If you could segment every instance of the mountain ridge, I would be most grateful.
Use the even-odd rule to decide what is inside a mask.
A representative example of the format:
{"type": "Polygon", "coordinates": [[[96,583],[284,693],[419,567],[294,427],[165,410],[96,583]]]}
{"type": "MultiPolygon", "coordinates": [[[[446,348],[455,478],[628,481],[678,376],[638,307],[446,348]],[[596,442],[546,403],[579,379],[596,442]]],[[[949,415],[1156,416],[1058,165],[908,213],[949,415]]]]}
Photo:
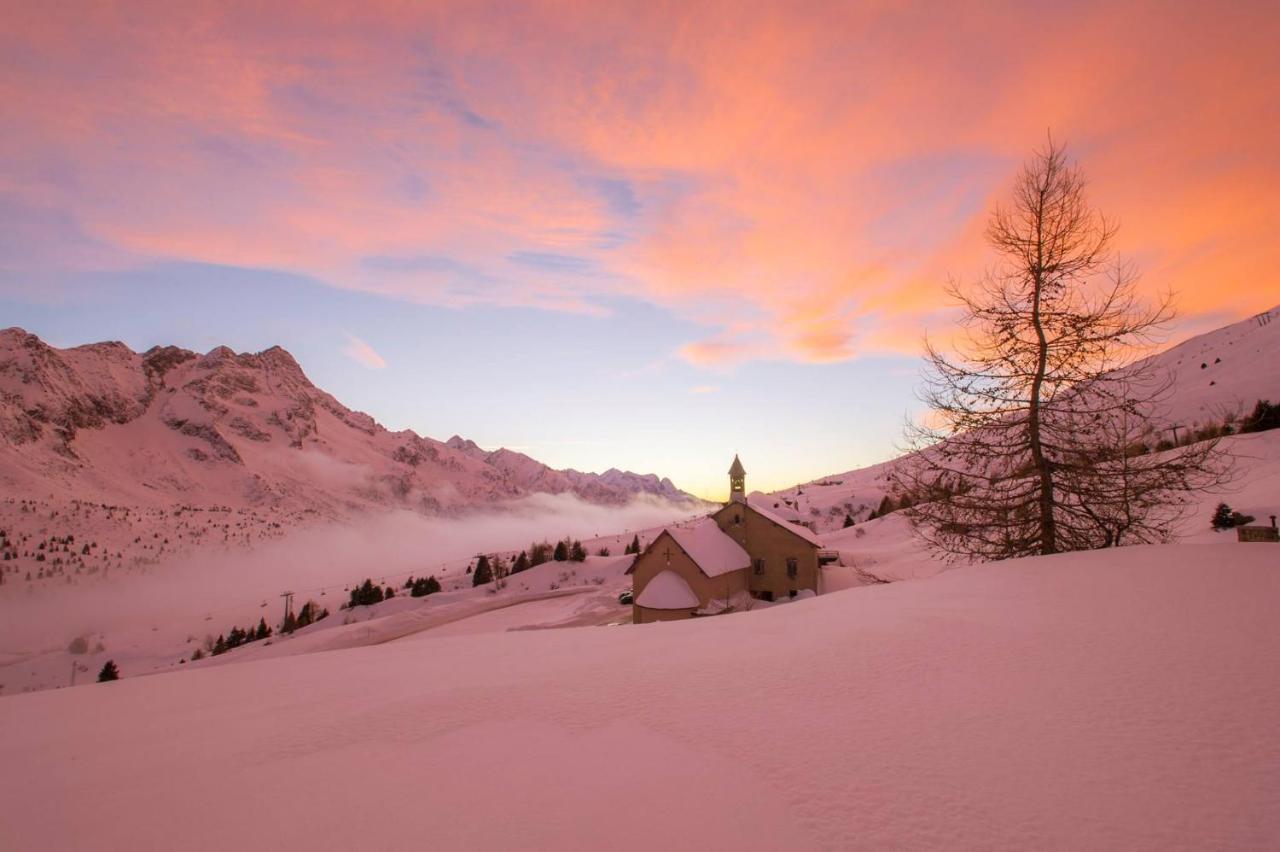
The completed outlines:
{"type": "Polygon", "coordinates": [[[116,340],[57,349],[23,328],[0,329],[0,481],[11,494],[39,494],[60,487],[83,498],[125,503],[206,502],[243,506],[269,505],[335,514],[370,506],[390,506],[434,513],[489,504],[539,493],[570,493],[595,504],[623,504],[642,494],[675,502],[698,502],[664,478],[609,469],[603,474],[557,470],[510,449],[488,452],[458,435],[443,443],[410,430],[389,431],[368,414],[350,409],[310,381],[299,362],[280,345],[245,354],[220,345],[203,354],[177,346],[154,346],[141,353],[116,340]]]}

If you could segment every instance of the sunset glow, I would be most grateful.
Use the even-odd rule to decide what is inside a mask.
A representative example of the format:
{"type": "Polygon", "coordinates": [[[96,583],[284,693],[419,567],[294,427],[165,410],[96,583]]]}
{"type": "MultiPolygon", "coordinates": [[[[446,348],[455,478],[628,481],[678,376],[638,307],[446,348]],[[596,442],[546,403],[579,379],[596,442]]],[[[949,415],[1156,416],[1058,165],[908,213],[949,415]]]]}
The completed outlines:
{"type": "Polygon", "coordinates": [[[1145,286],[1179,293],[1182,337],[1280,302],[1275,210],[1280,206],[1280,18],[1273,4],[932,4],[732,5],[639,3],[363,4],[6,4],[0,42],[0,326],[19,325],[65,345],[116,336],[133,345],[289,347],[321,386],[393,426],[516,446],[555,466],[656,470],[693,492],[720,497],[727,460],[740,450],[757,487],[773,487],[888,456],[907,409],[923,332],[945,335],[950,318],[940,292],[948,277],[973,278],[988,261],[981,228],[1020,163],[1051,129],[1090,175],[1093,203],[1122,222],[1118,248],[1142,268],[1145,286]],[[646,412],[592,413],[592,424],[557,424],[558,446],[538,424],[563,417],[566,406],[651,406],[678,393],[688,420],[674,431],[646,412]],[[208,307],[223,294],[265,293],[271,274],[289,281],[243,314],[208,307]],[[797,406],[823,389],[841,425],[811,423],[797,406]],[[534,396],[523,387],[536,369],[584,377],[534,396]],[[449,336],[480,318],[502,317],[496,331],[459,341],[449,336]],[[782,425],[766,402],[775,388],[790,407],[782,425]],[[445,345],[456,361],[432,361],[420,346],[445,345]],[[467,390],[443,399],[455,382],[483,387],[490,404],[467,390]]]}

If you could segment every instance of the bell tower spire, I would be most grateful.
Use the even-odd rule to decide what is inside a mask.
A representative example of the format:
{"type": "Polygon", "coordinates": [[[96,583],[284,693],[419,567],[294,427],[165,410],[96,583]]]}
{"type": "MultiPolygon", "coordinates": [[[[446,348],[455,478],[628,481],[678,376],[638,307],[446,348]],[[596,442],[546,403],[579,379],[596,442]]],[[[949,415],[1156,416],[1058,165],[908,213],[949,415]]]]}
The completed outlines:
{"type": "Polygon", "coordinates": [[[746,471],[736,453],[733,462],[728,472],[730,480],[730,502],[745,502],[745,477],[746,471]]]}

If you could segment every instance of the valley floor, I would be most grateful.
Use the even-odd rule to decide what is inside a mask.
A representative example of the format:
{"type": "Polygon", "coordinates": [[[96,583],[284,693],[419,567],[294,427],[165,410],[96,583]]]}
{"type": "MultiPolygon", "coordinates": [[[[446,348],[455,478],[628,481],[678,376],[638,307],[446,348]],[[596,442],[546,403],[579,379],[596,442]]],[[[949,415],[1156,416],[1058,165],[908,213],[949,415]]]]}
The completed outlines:
{"type": "Polygon", "coordinates": [[[889,585],[864,587],[738,616],[612,629],[491,632],[449,636],[444,628],[394,642],[0,698],[0,836],[6,849],[144,849],[701,848],[750,849],[957,848],[1262,849],[1280,841],[1280,655],[1280,547],[1221,543],[1132,548],[1005,562],[889,585]]]}

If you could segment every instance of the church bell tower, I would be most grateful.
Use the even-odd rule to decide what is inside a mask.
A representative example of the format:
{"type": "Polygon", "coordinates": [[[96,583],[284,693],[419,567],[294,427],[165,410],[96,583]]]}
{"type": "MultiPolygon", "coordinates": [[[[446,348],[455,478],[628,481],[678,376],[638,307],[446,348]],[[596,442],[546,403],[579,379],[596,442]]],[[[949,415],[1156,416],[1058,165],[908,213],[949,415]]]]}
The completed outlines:
{"type": "Polygon", "coordinates": [[[746,498],[745,491],[745,476],[746,472],[736,453],[733,462],[728,472],[730,479],[730,502],[745,502],[746,498]]]}

